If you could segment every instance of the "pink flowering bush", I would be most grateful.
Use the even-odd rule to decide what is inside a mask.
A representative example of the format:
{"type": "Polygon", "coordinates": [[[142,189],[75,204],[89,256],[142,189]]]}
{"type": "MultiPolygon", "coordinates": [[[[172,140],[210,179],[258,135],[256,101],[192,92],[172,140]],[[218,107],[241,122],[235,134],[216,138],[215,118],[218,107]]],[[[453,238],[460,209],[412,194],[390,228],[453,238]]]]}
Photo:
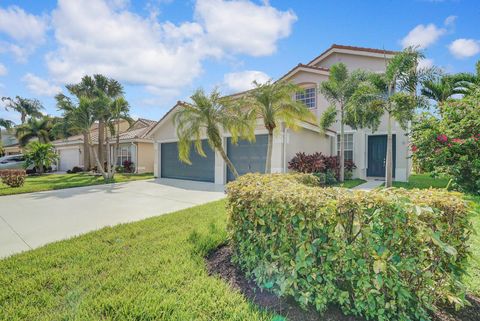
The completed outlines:
{"type": "Polygon", "coordinates": [[[447,102],[443,107],[442,119],[429,114],[422,114],[413,125],[412,138],[412,151],[414,160],[421,170],[450,176],[453,181],[453,186],[460,190],[480,195],[480,91],[459,100],[447,102]]]}

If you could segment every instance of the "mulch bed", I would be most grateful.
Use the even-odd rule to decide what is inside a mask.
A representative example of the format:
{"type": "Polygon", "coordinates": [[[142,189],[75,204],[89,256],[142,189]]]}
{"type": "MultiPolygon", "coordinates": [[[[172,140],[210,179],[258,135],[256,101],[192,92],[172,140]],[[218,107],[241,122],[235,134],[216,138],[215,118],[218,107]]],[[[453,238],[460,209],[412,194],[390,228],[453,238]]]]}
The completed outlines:
{"type": "MultiPolygon", "coordinates": [[[[209,274],[217,276],[229,283],[231,287],[237,289],[245,296],[254,303],[262,308],[283,316],[292,321],[365,321],[365,318],[344,315],[338,306],[333,305],[328,308],[326,312],[322,315],[313,309],[303,310],[293,299],[277,297],[276,295],[258,287],[254,282],[249,280],[245,277],[244,273],[231,263],[232,252],[230,246],[222,246],[210,254],[206,259],[209,274]]],[[[469,297],[472,306],[457,312],[452,309],[447,308],[431,317],[433,321],[480,321],[480,298],[469,297]]]]}

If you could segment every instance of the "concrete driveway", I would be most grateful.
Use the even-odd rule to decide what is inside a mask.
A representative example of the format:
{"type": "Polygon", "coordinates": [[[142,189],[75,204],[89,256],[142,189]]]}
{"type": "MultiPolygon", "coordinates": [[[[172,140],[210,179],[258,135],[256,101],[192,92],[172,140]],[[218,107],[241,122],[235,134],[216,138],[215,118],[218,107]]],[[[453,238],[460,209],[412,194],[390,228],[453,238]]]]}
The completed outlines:
{"type": "Polygon", "coordinates": [[[159,179],[75,188],[53,191],[41,192],[0,197],[0,258],[16,253],[38,247],[51,242],[64,239],[107,226],[135,221],[179,210],[220,199],[224,197],[223,187],[208,183],[175,180],[159,179]]]}

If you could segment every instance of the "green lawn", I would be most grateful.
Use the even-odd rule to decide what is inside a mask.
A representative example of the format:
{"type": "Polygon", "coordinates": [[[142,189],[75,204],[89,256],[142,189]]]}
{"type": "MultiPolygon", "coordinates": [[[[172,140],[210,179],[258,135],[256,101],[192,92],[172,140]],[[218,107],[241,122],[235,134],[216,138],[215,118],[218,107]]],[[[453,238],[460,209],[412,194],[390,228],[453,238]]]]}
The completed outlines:
{"type": "Polygon", "coordinates": [[[393,182],[393,187],[400,187],[408,189],[415,188],[431,188],[429,187],[438,188],[444,188],[448,185],[449,179],[444,177],[438,178],[434,178],[428,174],[412,174],[409,178],[409,182],[396,182],[398,181],[393,182]]]}
{"type": "MultiPolygon", "coordinates": [[[[206,320],[271,320],[272,315],[260,310],[218,278],[208,276],[203,258],[208,251],[225,242],[227,238],[225,230],[226,226],[225,201],[219,201],[166,215],[152,218],[138,222],[110,227],[75,238],[50,244],[38,249],[16,255],[0,261],[0,320],[206,320]]],[[[472,264],[469,270],[470,276],[466,279],[470,292],[480,295],[480,236],[475,234],[472,238],[473,251],[472,264]]],[[[475,228],[480,232],[480,215],[471,217],[475,228]]],[[[480,197],[468,197],[474,201],[480,209],[480,197]]]]}
{"type": "Polygon", "coordinates": [[[104,229],[65,241],[56,242],[35,250],[23,253],[0,261],[0,320],[206,320],[270,320],[273,316],[260,311],[237,292],[230,289],[229,285],[217,278],[208,276],[203,258],[207,251],[226,241],[226,220],[224,200],[166,215],[104,229]]]}
{"type": "Polygon", "coordinates": [[[348,188],[352,188],[362,184],[366,182],[365,180],[360,179],[356,178],[358,179],[354,179],[346,180],[342,183],[337,183],[332,186],[334,186],[348,188]]]}
{"type": "MultiPolygon", "coordinates": [[[[105,182],[101,176],[95,176],[82,173],[77,174],[48,174],[40,176],[31,176],[27,177],[24,186],[17,188],[12,188],[5,185],[0,182],[0,196],[24,193],[61,189],[93,185],[104,184],[105,182]]],[[[153,173],[146,173],[144,174],[115,174],[115,182],[123,182],[146,179],[153,178],[153,173]]]]}

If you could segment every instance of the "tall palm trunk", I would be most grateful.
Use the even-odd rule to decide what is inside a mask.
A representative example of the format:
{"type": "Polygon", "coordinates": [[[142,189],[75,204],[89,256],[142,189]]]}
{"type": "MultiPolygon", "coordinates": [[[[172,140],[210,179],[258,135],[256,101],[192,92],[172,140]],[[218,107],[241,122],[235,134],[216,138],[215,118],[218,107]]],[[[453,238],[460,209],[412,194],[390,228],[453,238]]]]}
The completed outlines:
{"type": "Polygon", "coordinates": [[[103,119],[100,119],[98,125],[98,156],[99,160],[103,167],[105,162],[104,155],[104,145],[105,139],[104,141],[105,135],[105,123],[103,119]]]}
{"type": "Polygon", "coordinates": [[[90,151],[88,141],[88,137],[87,133],[83,133],[83,156],[84,170],[87,171],[89,170],[90,166],[90,151]]]}
{"type": "Polygon", "coordinates": [[[387,114],[388,115],[387,126],[387,142],[386,163],[386,181],[385,186],[387,187],[391,187],[392,185],[393,175],[393,155],[392,151],[393,147],[392,130],[391,119],[391,115],[389,111],[387,114]]]}
{"type": "Polygon", "coordinates": [[[268,136],[267,151],[265,169],[265,173],[271,173],[271,164],[272,154],[273,136],[273,129],[269,129],[268,132],[268,136]]]}
{"type": "MultiPolygon", "coordinates": [[[[390,108],[387,108],[387,146],[385,170],[386,170],[385,179],[385,187],[392,187],[393,174],[392,176],[393,170],[393,155],[392,151],[393,147],[392,130],[392,118],[390,108]]],[[[388,89],[388,96],[390,97],[393,93],[394,85],[390,85],[388,89]]],[[[395,84],[395,79],[391,84],[395,84]]]]}
{"type": "Polygon", "coordinates": [[[344,176],[345,158],[344,133],[344,108],[343,104],[340,106],[341,110],[340,131],[340,155],[339,160],[340,164],[339,173],[339,181],[342,182],[344,181],[344,176]]]}
{"type": "Polygon", "coordinates": [[[88,140],[91,154],[93,155],[97,166],[97,170],[100,171],[101,174],[105,181],[108,181],[108,176],[101,165],[96,149],[94,147],[91,137],[90,133],[88,133],[88,140]]]}
{"type": "Polygon", "coordinates": [[[222,146],[217,144],[215,147],[218,151],[225,162],[230,170],[233,174],[236,179],[237,177],[238,179],[239,175],[236,169],[230,159],[229,159],[222,146]]]}

